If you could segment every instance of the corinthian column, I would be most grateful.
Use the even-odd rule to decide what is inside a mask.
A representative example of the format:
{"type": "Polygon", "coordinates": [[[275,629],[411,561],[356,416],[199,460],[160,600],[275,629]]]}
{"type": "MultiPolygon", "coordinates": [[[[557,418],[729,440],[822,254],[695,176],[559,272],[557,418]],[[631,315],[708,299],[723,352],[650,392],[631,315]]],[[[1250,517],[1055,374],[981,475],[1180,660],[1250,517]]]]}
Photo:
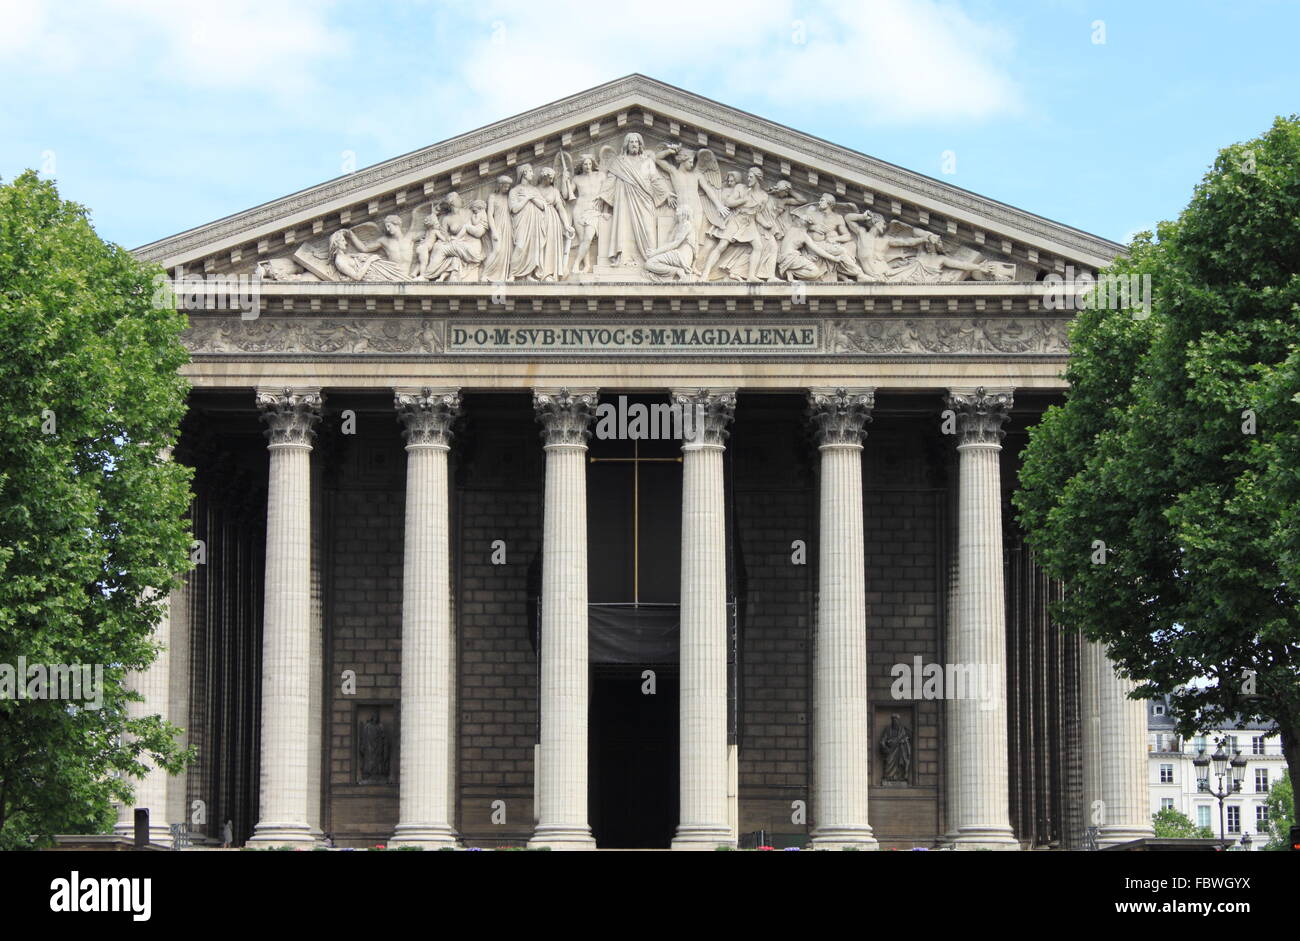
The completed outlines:
{"type": "Polygon", "coordinates": [[[541,634],[540,741],[535,778],[538,818],[531,846],[558,849],[594,849],[588,818],[588,628],[586,463],[588,428],[597,399],[596,393],[563,391],[533,393],[537,420],[542,423],[546,457],[545,478],[541,634]]]}
{"type": "Polygon", "coordinates": [[[1147,778],[1148,758],[1146,747],[1146,710],[1144,701],[1126,698],[1136,683],[1118,675],[1103,645],[1085,640],[1083,644],[1083,700],[1095,707],[1097,733],[1085,742],[1085,779],[1094,789],[1087,812],[1087,825],[1098,825],[1097,844],[1100,848],[1154,835],[1150,816],[1147,778]]]}
{"type": "Polygon", "coordinates": [[[449,723],[453,698],[450,663],[452,655],[451,635],[448,473],[451,427],[461,405],[458,391],[396,390],[395,404],[406,438],[407,466],[402,618],[400,808],[392,845],[439,847],[454,845],[449,785],[449,723]]]}
{"type": "Polygon", "coordinates": [[[310,459],[313,425],[319,420],[322,398],[317,389],[257,392],[257,404],[268,427],[269,470],[264,595],[259,816],[251,842],[282,844],[315,842],[309,819],[310,685],[321,678],[311,676],[310,459]]]}
{"type": "Polygon", "coordinates": [[[736,845],[729,821],[727,722],[727,687],[726,530],[723,461],[727,426],[734,416],[734,392],[673,393],[673,404],[683,410],[683,452],[680,643],[680,817],[672,849],[712,849],[719,845],[736,845]]]}
{"type": "Polygon", "coordinates": [[[951,391],[946,401],[956,417],[959,459],[957,620],[951,649],[952,675],[965,688],[945,690],[950,720],[947,729],[958,732],[954,745],[956,767],[948,770],[958,776],[951,840],[958,849],[1018,849],[1010,823],[1009,806],[1005,647],[1006,640],[999,460],[1003,426],[1013,402],[1011,391],[987,391],[982,388],[974,391],[951,391]]]}
{"type": "Polygon", "coordinates": [[[878,848],[868,821],[869,757],[871,738],[868,710],[865,575],[861,463],[864,428],[874,404],[874,390],[811,391],[810,410],[820,455],[820,505],[819,584],[814,687],[814,740],[813,845],[820,848],[878,848]]]}

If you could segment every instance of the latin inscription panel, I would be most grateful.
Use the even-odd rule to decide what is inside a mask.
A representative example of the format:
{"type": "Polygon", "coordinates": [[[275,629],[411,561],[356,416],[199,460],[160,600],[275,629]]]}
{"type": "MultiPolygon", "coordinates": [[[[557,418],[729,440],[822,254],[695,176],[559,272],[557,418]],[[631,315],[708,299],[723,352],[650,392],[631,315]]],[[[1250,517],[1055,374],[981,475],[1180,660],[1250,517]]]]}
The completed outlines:
{"type": "Polygon", "coordinates": [[[734,354],[815,353],[823,350],[823,324],[817,321],[768,323],[706,322],[639,322],[622,324],[565,322],[528,324],[454,320],[447,323],[447,353],[535,354],[540,353],[626,353],[630,354],[663,353],[734,354]]]}

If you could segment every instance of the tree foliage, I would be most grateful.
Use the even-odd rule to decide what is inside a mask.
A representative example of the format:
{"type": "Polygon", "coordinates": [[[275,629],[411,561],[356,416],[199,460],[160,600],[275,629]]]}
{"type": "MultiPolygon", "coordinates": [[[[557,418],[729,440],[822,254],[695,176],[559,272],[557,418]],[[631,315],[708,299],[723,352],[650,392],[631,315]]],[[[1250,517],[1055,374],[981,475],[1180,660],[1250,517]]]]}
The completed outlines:
{"type": "Polygon", "coordinates": [[[1213,838],[1213,833],[1209,827],[1200,827],[1196,825],[1184,814],[1172,807],[1163,808],[1152,815],[1152,822],[1155,836],[1159,838],[1213,838]]]}
{"type": "Polygon", "coordinates": [[[1138,237],[1110,273],[1151,277],[1153,309],[1091,309],[1080,312],[1071,330],[1070,387],[1063,405],[1049,409],[1030,437],[1014,502],[1040,564],[1068,587],[1056,613],[1059,623],[1104,643],[1120,670],[1138,681],[1142,699],[1169,693],[1181,735],[1231,725],[1236,718],[1277,721],[1293,779],[1300,765],[1300,117],[1279,118],[1262,137],[1223,149],[1180,217],[1138,237]]]}
{"type": "Polygon", "coordinates": [[[1292,782],[1289,773],[1284,773],[1282,777],[1273,783],[1266,798],[1269,840],[1263,849],[1268,850],[1291,850],[1290,828],[1296,823],[1295,804],[1292,782]]]}
{"type": "Polygon", "coordinates": [[[95,832],[111,822],[111,800],[130,797],[130,786],[119,775],[142,775],[146,758],[174,771],[184,765],[171,728],[157,716],[133,720],[126,715],[125,671],[147,666],[157,655],[151,639],[166,592],[188,568],[189,531],[183,517],[190,500],[188,468],[162,459],[159,450],[172,444],[185,407],[186,385],[177,372],[188,356],[179,340],[185,314],[154,304],[156,269],[95,235],[83,207],[60,199],[54,185],[29,171],[0,189],[0,457],[0,663],[101,665],[104,673],[102,707],[80,700],[0,699],[0,849],[40,844],[56,832],[95,832]]]}

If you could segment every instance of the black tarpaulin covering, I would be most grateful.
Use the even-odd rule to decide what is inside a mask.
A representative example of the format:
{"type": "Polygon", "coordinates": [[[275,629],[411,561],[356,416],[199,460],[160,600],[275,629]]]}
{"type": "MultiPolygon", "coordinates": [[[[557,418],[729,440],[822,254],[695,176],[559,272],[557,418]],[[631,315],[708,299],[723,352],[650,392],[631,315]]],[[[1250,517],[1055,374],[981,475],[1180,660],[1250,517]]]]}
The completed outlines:
{"type": "Polygon", "coordinates": [[[680,609],[678,605],[590,604],[589,609],[589,655],[591,663],[620,664],[677,663],[679,655],[680,609]]]}

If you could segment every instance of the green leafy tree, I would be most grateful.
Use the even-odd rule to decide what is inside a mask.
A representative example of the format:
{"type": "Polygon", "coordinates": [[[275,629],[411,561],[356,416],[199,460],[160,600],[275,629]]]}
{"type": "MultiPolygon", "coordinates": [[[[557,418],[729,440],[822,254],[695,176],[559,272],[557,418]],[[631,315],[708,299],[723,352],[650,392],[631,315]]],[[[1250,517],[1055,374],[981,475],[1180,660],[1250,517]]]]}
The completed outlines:
{"type": "Polygon", "coordinates": [[[1273,783],[1266,798],[1269,840],[1263,849],[1270,850],[1291,850],[1290,828],[1296,824],[1295,805],[1291,776],[1285,772],[1282,777],[1273,783]]]}
{"type": "Polygon", "coordinates": [[[1184,814],[1174,808],[1163,808],[1152,815],[1152,820],[1155,836],[1163,838],[1213,838],[1213,833],[1209,827],[1198,827],[1184,814]]]}
{"type": "Polygon", "coordinates": [[[1105,644],[1121,671],[1139,681],[1139,698],[1169,694],[1180,734],[1231,726],[1235,718],[1276,721],[1293,780],[1300,767],[1300,117],[1279,118],[1262,137],[1223,149],[1180,217],[1138,237],[1109,273],[1151,277],[1152,308],[1081,310],[1071,330],[1070,386],[1063,405],[1049,409],[1030,436],[1014,502],[1039,562],[1068,588],[1055,613],[1060,624],[1105,644]]]}
{"type": "Polygon", "coordinates": [[[141,776],[146,759],[175,772],[188,756],[175,745],[174,729],[158,717],[128,718],[123,680],[126,670],[143,668],[157,656],[151,638],[166,592],[189,567],[190,537],[183,517],[190,499],[188,468],[163,459],[159,450],[172,444],[185,408],[186,385],[176,372],[188,357],[179,339],[186,315],[157,300],[158,270],[95,235],[84,208],[60,199],[54,185],[29,171],[0,188],[0,536],[0,665],[9,665],[10,687],[0,691],[0,849],[41,845],[55,832],[96,832],[112,823],[112,800],[130,798],[131,787],[120,775],[141,776]],[[80,699],[17,698],[16,683],[34,692],[16,672],[21,656],[29,665],[70,664],[102,667],[102,703],[83,686],[80,699]]]}

